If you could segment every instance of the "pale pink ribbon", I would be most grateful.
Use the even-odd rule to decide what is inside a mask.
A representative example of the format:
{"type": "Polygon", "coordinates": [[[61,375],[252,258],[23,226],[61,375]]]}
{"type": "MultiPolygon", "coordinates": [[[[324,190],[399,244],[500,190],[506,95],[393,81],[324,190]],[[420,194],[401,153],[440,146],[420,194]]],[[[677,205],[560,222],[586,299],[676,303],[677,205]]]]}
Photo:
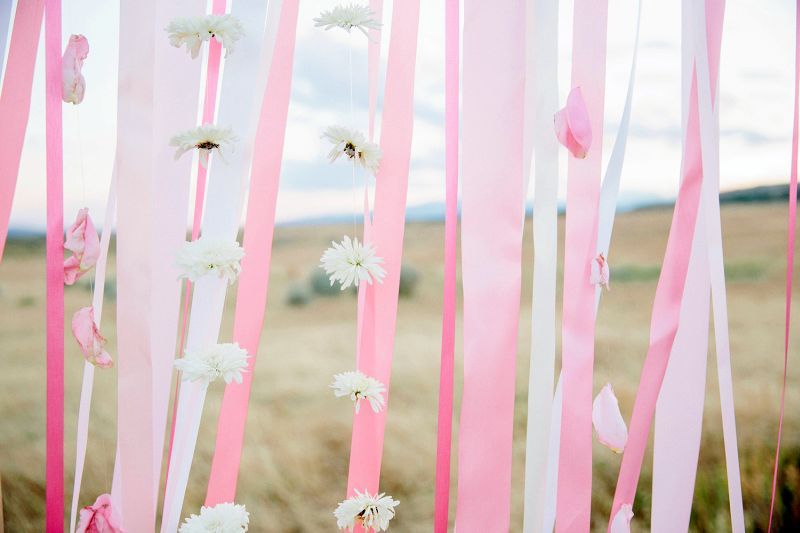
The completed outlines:
{"type": "MultiPolygon", "coordinates": [[[[215,39],[209,39],[203,105],[202,124],[214,123],[222,50],[222,44],[215,39]]],[[[196,186],[191,239],[193,241],[199,238],[208,168],[198,160],[196,186]]],[[[192,288],[192,282],[186,279],[184,291],[182,314],[178,344],[178,355],[180,356],[183,352],[185,344],[192,288]]],[[[177,373],[175,389],[173,396],[172,416],[170,420],[169,439],[167,461],[167,473],[169,470],[169,461],[174,439],[174,421],[177,410],[177,402],[181,384],[180,373],[177,373]]],[[[220,15],[225,13],[227,0],[214,0],[212,6],[212,14],[220,15]]]]}
{"type": "Polygon", "coordinates": [[[62,137],[61,0],[46,0],[45,5],[46,131],[47,215],[46,260],[46,329],[47,333],[46,348],[47,355],[46,368],[46,529],[49,533],[61,533],[64,528],[64,296],[63,269],[63,141],[62,137]]]}
{"type": "Polygon", "coordinates": [[[260,149],[254,152],[250,182],[248,208],[244,231],[244,257],[238,283],[233,339],[250,354],[248,372],[244,373],[242,384],[232,383],[226,387],[219,416],[215,448],[205,504],[209,506],[234,501],[241,457],[245,426],[257,352],[263,324],[269,279],[276,204],[290,95],[298,9],[298,0],[283,0],[273,56],[266,88],[263,98],[255,143],[260,149]]]}
{"type": "MultiPolygon", "coordinates": [[[[0,97],[0,123],[3,129],[3,140],[0,144],[0,260],[2,260],[23,145],[29,114],[33,76],[44,8],[44,0],[31,0],[22,2],[18,2],[14,19],[10,45],[0,97]]],[[[10,10],[11,1],[7,5],[10,10]]]]}
{"type": "Polygon", "coordinates": [[[797,202],[798,168],[798,130],[800,126],[798,122],[798,113],[800,113],[800,0],[796,5],[796,17],[795,30],[796,34],[795,55],[795,81],[794,114],[788,212],[786,281],[784,345],[784,368],[781,388],[779,421],[770,500],[770,515],[768,531],[772,530],[774,508],[780,460],[780,451],[785,409],[785,397],[788,367],[789,340],[791,319],[791,305],[793,281],[797,202]]]}
{"type": "Polygon", "coordinates": [[[118,185],[117,248],[118,430],[118,463],[115,472],[118,482],[113,500],[119,507],[125,529],[131,531],[153,531],[156,511],[153,434],[153,386],[151,342],[151,291],[153,182],[148,177],[152,175],[155,150],[153,137],[155,40],[163,35],[155,23],[157,4],[154,0],[123,0],[120,5],[119,88],[117,119],[117,167],[118,185]]]}
{"type": "MultiPolygon", "coordinates": [[[[76,431],[76,457],[70,515],[70,532],[74,532],[78,515],[79,499],[88,441],[88,434],[93,388],[93,384],[95,365],[85,362],[84,367],[76,431]]],[[[100,243],[100,254],[95,267],[94,287],[92,302],[95,324],[100,327],[102,315],[108,253],[115,214],[116,202],[116,163],[113,168],[108,192],[102,233],[100,243]]]]}
{"type": "MultiPolygon", "coordinates": [[[[653,415],[670,354],[673,349],[680,319],[680,313],[691,252],[691,248],[702,190],[709,186],[702,174],[701,165],[711,162],[712,141],[705,135],[701,136],[700,115],[711,110],[709,73],[707,60],[704,69],[696,68],[691,84],[691,97],[689,103],[681,186],[674,213],[661,274],[657,288],[651,322],[650,344],[642,373],[631,420],[627,445],[623,457],[609,524],[621,506],[633,502],[652,422],[653,415]],[[701,150],[695,149],[702,144],[701,150]]],[[[707,0],[706,5],[710,20],[721,19],[724,8],[724,0],[707,0]]]]}
{"type": "MultiPolygon", "coordinates": [[[[381,130],[381,146],[383,153],[376,184],[372,242],[383,259],[387,274],[382,284],[375,285],[371,295],[374,299],[373,335],[368,336],[363,332],[364,342],[374,347],[369,352],[363,351],[358,362],[358,369],[384,383],[388,390],[390,383],[402,249],[413,121],[413,100],[419,16],[419,0],[393,3],[392,23],[381,130]]],[[[348,495],[353,495],[355,490],[374,492],[378,491],[387,409],[375,414],[371,409],[363,409],[354,418],[348,481],[348,495]]]]}
{"type": "Polygon", "coordinates": [[[454,367],[456,305],[457,248],[458,212],[458,145],[459,123],[459,51],[460,17],[458,0],[446,0],[445,7],[445,151],[446,192],[444,277],[441,352],[437,436],[434,532],[446,533],[448,525],[451,462],[454,367]]]}
{"type": "Polygon", "coordinates": [[[607,1],[577,0],[574,9],[572,87],[580,87],[588,109],[593,140],[585,160],[569,156],[568,173],[563,294],[562,345],[563,398],[556,510],[556,530],[560,533],[589,531],[592,485],[592,429],[591,414],[593,394],[594,327],[595,323],[595,287],[590,281],[590,267],[596,253],[603,131],[607,18],[607,1]]]}
{"type": "Polygon", "coordinates": [[[521,256],[523,221],[523,99],[525,68],[525,1],[507,0],[491,3],[478,0],[466,0],[464,4],[463,73],[462,225],[461,230],[462,252],[464,358],[464,377],[458,447],[458,485],[456,529],[459,533],[508,532],[510,519],[512,442],[515,389],[515,370],[521,278],[521,256]]]}

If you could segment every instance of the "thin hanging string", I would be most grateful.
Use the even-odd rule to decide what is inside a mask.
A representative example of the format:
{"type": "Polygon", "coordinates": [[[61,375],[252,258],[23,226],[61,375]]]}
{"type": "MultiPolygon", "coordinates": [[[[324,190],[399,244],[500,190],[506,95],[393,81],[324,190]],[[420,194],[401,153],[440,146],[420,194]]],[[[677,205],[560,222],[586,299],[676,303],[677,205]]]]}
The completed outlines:
{"type": "MultiPolygon", "coordinates": [[[[349,81],[349,97],[350,125],[352,130],[355,131],[354,104],[354,96],[353,69],[352,32],[348,30],[348,59],[349,81]]],[[[353,212],[353,238],[357,238],[357,227],[358,197],[356,183],[356,159],[359,155],[356,153],[351,157],[352,169],[353,212]]]]}
{"type": "MultiPolygon", "coordinates": [[[[82,144],[82,132],[80,122],[80,105],[73,105],[77,132],[77,142],[79,165],[80,178],[82,191],[82,202],[84,207],[88,207],[87,202],[85,170],[82,144]]],[[[89,277],[90,291],[94,294],[96,272],[93,268],[89,277]]],[[[103,231],[108,231],[108,228],[104,228],[103,231]]]]}

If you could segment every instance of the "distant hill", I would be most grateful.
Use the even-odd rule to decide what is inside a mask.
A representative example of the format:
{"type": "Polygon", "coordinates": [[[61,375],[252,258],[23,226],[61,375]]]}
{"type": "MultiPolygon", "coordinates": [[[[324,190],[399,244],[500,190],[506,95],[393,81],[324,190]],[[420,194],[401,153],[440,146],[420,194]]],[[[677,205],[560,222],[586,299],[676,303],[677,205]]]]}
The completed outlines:
{"type": "Polygon", "coordinates": [[[789,197],[789,184],[779,184],[775,185],[761,186],[725,192],[720,194],[720,203],[739,203],[768,202],[787,201],[789,197]]]}

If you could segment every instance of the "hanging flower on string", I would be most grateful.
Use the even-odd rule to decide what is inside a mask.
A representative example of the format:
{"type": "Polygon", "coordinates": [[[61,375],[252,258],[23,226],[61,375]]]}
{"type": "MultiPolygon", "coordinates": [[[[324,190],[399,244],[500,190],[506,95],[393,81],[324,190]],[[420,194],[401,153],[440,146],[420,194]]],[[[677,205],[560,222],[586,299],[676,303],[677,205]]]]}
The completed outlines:
{"type": "Polygon", "coordinates": [[[554,118],[556,134],[560,143],[567,148],[574,157],[581,159],[586,157],[592,141],[592,134],[590,120],[585,102],[582,95],[580,87],[574,87],[569,94],[566,106],[555,114],[554,118]]]}
{"type": "Polygon", "coordinates": [[[344,156],[353,161],[362,167],[373,176],[377,174],[382,154],[380,147],[376,144],[368,141],[361,132],[341,126],[329,126],[324,133],[323,137],[330,141],[333,146],[328,155],[329,161],[333,164],[339,157],[344,156]]]}
{"type": "Polygon", "coordinates": [[[201,348],[187,349],[183,357],[175,360],[174,365],[182,374],[182,379],[186,381],[204,381],[207,385],[221,377],[227,385],[233,382],[242,383],[242,373],[247,371],[249,354],[236,343],[222,343],[206,346],[201,348]]]}
{"type": "Polygon", "coordinates": [[[373,412],[377,413],[381,411],[385,405],[385,400],[383,394],[386,390],[384,384],[378,380],[365,374],[360,371],[349,371],[334,375],[334,379],[330,386],[334,391],[335,397],[349,397],[355,404],[355,411],[358,415],[360,408],[360,404],[362,400],[367,400],[372,408],[373,412]]]}
{"type": "Polygon", "coordinates": [[[593,402],[592,417],[592,421],[597,435],[598,441],[616,453],[622,453],[626,445],[628,436],[627,428],[624,420],[621,414],[618,401],[610,384],[607,384],[596,397],[593,402]]]}
{"type": "Polygon", "coordinates": [[[170,44],[178,49],[185,45],[192,58],[197,58],[201,47],[204,42],[214,38],[225,48],[226,56],[234,51],[235,43],[244,36],[244,30],[242,25],[236,17],[230,14],[216,15],[212,14],[201,17],[176,18],[164,29],[168,33],[170,44]]]}
{"type": "Polygon", "coordinates": [[[198,240],[185,242],[182,247],[178,250],[176,263],[181,272],[180,278],[188,279],[193,282],[208,274],[215,274],[221,278],[226,278],[230,284],[235,282],[241,270],[241,261],[244,256],[244,251],[237,241],[201,236],[198,240]]]}
{"type": "Polygon", "coordinates": [[[373,280],[381,284],[386,272],[380,265],[384,260],[377,256],[375,248],[367,243],[361,244],[357,238],[351,239],[345,235],[341,243],[332,242],[332,246],[322,254],[320,267],[324,269],[329,276],[331,285],[339,281],[342,291],[351,285],[358,284],[362,281],[372,284],[373,280]]]}
{"type": "Polygon", "coordinates": [[[193,514],[185,519],[184,523],[179,527],[179,533],[243,533],[248,531],[249,525],[249,514],[244,505],[239,505],[232,503],[221,503],[211,507],[202,507],[199,515],[193,514]]]}
{"type": "Polygon", "coordinates": [[[609,529],[610,533],[631,533],[630,524],[634,514],[632,511],[632,506],[629,504],[624,504],[619,509],[613,519],[609,529]]]}
{"type": "Polygon", "coordinates": [[[348,5],[340,4],[330,10],[323,11],[314,21],[316,27],[322,27],[326,30],[339,27],[350,33],[353,28],[355,28],[362,32],[365,36],[368,36],[367,29],[379,30],[383,24],[376,20],[374,14],[368,6],[352,3],[348,5]]]}
{"type": "Polygon", "coordinates": [[[610,291],[610,271],[608,263],[603,254],[600,253],[592,260],[590,278],[590,283],[596,286],[601,286],[610,291]]]}
{"type": "Polygon", "coordinates": [[[81,72],[84,61],[88,55],[89,51],[89,47],[87,39],[82,35],[71,35],[63,55],[62,62],[62,99],[65,103],[80,104],[83,100],[85,92],[85,79],[81,72]]]}
{"type": "Polygon", "coordinates": [[[78,523],[76,533],[124,533],[118,511],[114,507],[110,494],[101,494],[92,505],[87,506],[80,510],[78,523]]]}
{"type": "Polygon", "coordinates": [[[105,349],[106,340],[100,332],[94,319],[94,310],[92,306],[88,306],[80,309],[74,313],[71,324],[72,333],[77,341],[86,361],[100,368],[106,369],[113,367],[113,360],[109,354],[105,349]]]}
{"type": "Polygon", "coordinates": [[[206,168],[210,152],[216,152],[224,162],[223,147],[231,147],[238,140],[231,128],[224,128],[211,124],[205,124],[205,125],[181,132],[172,137],[170,141],[170,146],[176,147],[175,159],[179,158],[185,153],[197,148],[200,152],[200,162],[206,168]]]}
{"type": "Polygon", "coordinates": [[[334,513],[337,520],[337,525],[340,530],[345,529],[352,531],[357,521],[367,532],[371,529],[378,532],[388,530],[389,523],[395,515],[395,509],[400,503],[384,493],[372,495],[367,491],[362,493],[355,489],[355,496],[348,498],[340,503],[334,513]]]}
{"type": "Polygon", "coordinates": [[[76,219],[67,231],[64,248],[73,254],[64,261],[64,282],[68,285],[72,285],[95,265],[100,256],[100,241],[94,225],[88,213],[88,208],[79,209],[76,219]]]}

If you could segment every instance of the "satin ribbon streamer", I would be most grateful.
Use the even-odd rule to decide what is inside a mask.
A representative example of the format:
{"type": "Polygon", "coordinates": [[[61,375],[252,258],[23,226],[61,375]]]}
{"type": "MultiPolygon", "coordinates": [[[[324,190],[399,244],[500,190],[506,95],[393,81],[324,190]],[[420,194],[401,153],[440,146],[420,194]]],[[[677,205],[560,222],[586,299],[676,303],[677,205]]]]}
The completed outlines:
{"type": "Polygon", "coordinates": [[[436,463],[434,532],[447,533],[448,523],[451,461],[454,365],[457,275],[458,187],[459,84],[459,48],[460,20],[458,0],[447,0],[445,5],[445,120],[446,209],[445,218],[445,251],[442,328],[436,463]]]}
{"type": "MultiPolygon", "coordinates": [[[[4,132],[3,140],[0,144],[0,261],[2,259],[19,168],[25,133],[29,115],[32,83],[44,8],[44,0],[29,0],[17,3],[8,57],[5,67],[2,90],[0,94],[0,122],[4,132]]],[[[6,2],[10,10],[11,2],[6,2]]]]}
{"type": "Polygon", "coordinates": [[[261,148],[254,154],[243,245],[245,253],[238,285],[233,337],[250,355],[248,371],[243,373],[243,384],[231,384],[226,387],[219,417],[216,442],[205,505],[209,506],[234,501],[255,362],[262,328],[267,297],[276,204],[290,95],[297,22],[298,0],[283,0],[273,58],[261,108],[261,113],[255,144],[261,148]]]}
{"type": "Polygon", "coordinates": [[[47,294],[46,317],[47,340],[46,387],[46,529],[49,533],[63,533],[64,523],[64,343],[63,205],[63,164],[61,56],[61,0],[46,0],[45,5],[46,122],[47,223],[46,246],[46,289],[47,294]]]}
{"type": "MultiPolygon", "coordinates": [[[[368,336],[364,333],[364,341],[374,348],[361,354],[357,369],[383,382],[388,389],[390,384],[405,217],[406,198],[413,123],[413,100],[419,16],[419,0],[393,3],[391,39],[390,40],[380,143],[383,154],[377,178],[372,241],[378,253],[384,260],[384,267],[387,273],[382,284],[373,285],[374,309],[373,326],[373,334],[368,336]]],[[[378,491],[387,408],[376,414],[370,409],[363,409],[354,418],[348,481],[348,495],[353,496],[356,489],[373,493],[378,491]]]]}
{"type": "Polygon", "coordinates": [[[788,367],[789,339],[791,320],[791,307],[793,280],[797,202],[798,166],[798,113],[800,113],[800,2],[796,3],[796,23],[795,27],[796,37],[795,60],[795,90],[794,113],[788,211],[786,283],[785,310],[784,352],[784,367],[780,400],[780,412],[770,500],[770,515],[768,531],[772,530],[774,509],[778,475],[780,463],[780,451],[785,408],[785,395],[788,367]]]}
{"type": "MultiPolygon", "coordinates": [[[[76,434],[76,457],[70,515],[70,533],[75,531],[82,480],[88,441],[88,434],[95,366],[90,363],[85,362],[79,404],[76,434]]],[[[108,253],[111,233],[114,222],[117,196],[116,191],[116,162],[114,164],[107,197],[102,236],[100,242],[100,253],[95,268],[94,288],[92,302],[95,323],[100,329],[102,314],[108,253]]]]}
{"type": "Polygon", "coordinates": [[[558,476],[556,531],[560,533],[589,531],[590,525],[592,470],[592,386],[594,350],[595,288],[590,281],[590,266],[596,254],[603,130],[607,12],[607,1],[577,0],[574,9],[572,87],[580,87],[588,109],[593,141],[585,159],[569,157],[565,240],[562,339],[563,405],[558,476]]]}
{"type": "Polygon", "coordinates": [[[523,203],[523,115],[525,3],[520,0],[507,0],[491,3],[475,0],[466,0],[464,6],[462,241],[462,268],[464,303],[464,379],[459,436],[458,485],[456,528],[459,533],[507,532],[509,528],[513,418],[515,391],[515,367],[521,275],[521,251],[524,214],[523,203]],[[486,157],[487,139],[491,142],[492,157],[486,157]]]}

